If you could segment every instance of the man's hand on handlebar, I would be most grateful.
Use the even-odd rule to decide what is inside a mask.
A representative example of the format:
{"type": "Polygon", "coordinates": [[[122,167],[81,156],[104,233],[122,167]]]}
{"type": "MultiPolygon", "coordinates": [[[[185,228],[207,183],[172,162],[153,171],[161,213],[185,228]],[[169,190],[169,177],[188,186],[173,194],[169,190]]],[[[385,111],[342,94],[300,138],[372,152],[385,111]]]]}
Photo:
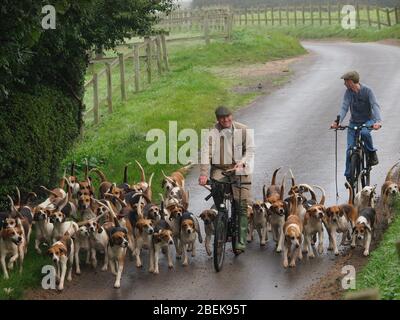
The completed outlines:
{"type": "Polygon", "coordinates": [[[330,128],[333,129],[337,129],[339,126],[339,124],[335,121],[331,124],[330,128]]]}
{"type": "Polygon", "coordinates": [[[208,178],[208,177],[204,175],[200,175],[199,180],[199,185],[203,186],[207,184],[208,178]]]}

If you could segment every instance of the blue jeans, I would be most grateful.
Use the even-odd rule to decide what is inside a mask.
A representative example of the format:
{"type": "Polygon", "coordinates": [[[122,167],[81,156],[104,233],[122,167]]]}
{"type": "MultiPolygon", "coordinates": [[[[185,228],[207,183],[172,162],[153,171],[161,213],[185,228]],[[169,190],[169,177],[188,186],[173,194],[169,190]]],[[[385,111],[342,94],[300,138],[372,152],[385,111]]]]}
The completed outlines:
{"type": "MultiPolygon", "coordinates": [[[[344,175],[347,177],[350,177],[350,153],[353,147],[355,146],[356,142],[356,137],[355,130],[350,128],[348,128],[347,135],[347,142],[346,163],[346,167],[344,175]]],[[[373,147],[373,142],[371,134],[371,130],[367,128],[363,128],[360,133],[366,149],[370,152],[376,151],[378,150],[373,147]]],[[[371,126],[374,124],[374,120],[370,120],[365,123],[367,126],[371,126]]],[[[360,125],[356,123],[350,122],[348,127],[352,127],[360,125]]]]}

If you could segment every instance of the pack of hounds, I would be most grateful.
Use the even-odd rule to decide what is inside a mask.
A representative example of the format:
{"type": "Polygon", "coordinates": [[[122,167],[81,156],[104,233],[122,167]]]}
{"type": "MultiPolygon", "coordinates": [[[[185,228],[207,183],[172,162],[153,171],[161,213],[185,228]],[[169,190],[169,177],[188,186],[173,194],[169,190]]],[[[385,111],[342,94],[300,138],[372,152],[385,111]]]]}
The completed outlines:
{"type": "MultiPolygon", "coordinates": [[[[198,216],[203,222],[205,237],[205,248],[208,255],[212,255],[211,244],[217,212],[214,208],[205,210],[198,215],[189,212],[189,194],[185,187],[184,175],[192,165],[187,165],[167,176],[164,172],[162,185],[164,193],[160,194],[161,204],[153,202],[152,187],[153,173],[147,181],[143,167],[136,161],[141,177],[139,182],[129,185],[127,175],[129,166],[125,166],[123,183],[118,185],[107,180],[105,174],[97,168],[89,169],[87,163],[83,180],[79,180],[75,173],[75,164],[71,165],[70,175],[63,174],[59,187],[50,190],[41,185],[48,198],[38,203],[35,192],[28,193],[22,201],[20,191],[16,187],[16,200],[9,196],[10,211],[0,213],[0,260],[4,278],[9,279],[9,272],[18,261],[19,273],[23,272],[23,263],[31,236],[34,235],[34,247],[39,256],[45,247],[56,269],[57,289],[63,291],[65,277],[71,282],[74,267],[76,274],[81,274],[81,257],[96,270],[99,256],[103,256],[100,270],[111,271],[115,276],[114,288],[120,288],[126,255],[130,253],[139,269],[142,265],[142,250],[149,250],[149,272],[158,274],[160,253],[166,256],[169,268],[174,268],[173,247],[176,258],[186,267],[189,263],[189,255],[195,257],[197,241],[203,243],[198,216]],[[90,173],[99,175],[98,196],[96,196],[90,173]]],[[[376,186],[367,186],[354,196],[348,184],[349,199],[346,204],[325,206],[326,197],[323,187],[296,183],[291,169],[291,188],[285,193],[285,174],[280,185],[276,182],[280,167],[273,172],[271,184],[263,187],[263,199],[248,206],[248,242],[253,241],[254,231],[258,234],[260,245],[265,246],[270,232],[276,245],[276,252],[283,253],[283,267],[295,267],[297,259],[302,259],[303,253],[312,258],[324,252],[324,228],[329,237],[329,249],[338,255],[337,235],[342,234],[340,245],[350,244],[353,249],[359,243],[364,247],[363,254],[367,257],[377,221],[383,219],[390,223],[393,218],[394,202],[399,193],[400,173],[400,161],[390,169],[381,190],[382,213],[375,211],[376,195],[376,186]],[[321,199],[317,200],[315,189],[321,191],[321,199]]]]}

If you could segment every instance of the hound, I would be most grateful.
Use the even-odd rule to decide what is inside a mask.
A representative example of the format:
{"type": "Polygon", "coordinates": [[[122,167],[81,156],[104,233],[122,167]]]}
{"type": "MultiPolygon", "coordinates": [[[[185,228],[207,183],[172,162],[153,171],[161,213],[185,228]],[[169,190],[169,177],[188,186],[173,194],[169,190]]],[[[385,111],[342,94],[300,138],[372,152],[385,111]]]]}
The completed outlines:
{"type": "Polygon", "coordinates": [[[357,211],[353,204],[353,192],[351,187],[346,181],[346,186],[349,191],[349,199],[347,204],[337,205],[332,206],[327,208],[326,212],[326,216],[324,217],[323,222],[327,230],[329,237],[329,245],[328,250],[333,250],[335,255],[340,255],[337,247],[336,236],[337,232],[342,234],[342,239],[341,244],[343,245],[347,239],[351,240],[351,231],[354,226],[357,219],[358,215],[357,211]]]}
{"type": "Polygon", "coordinates": [[[205,210],[200,214],[200,218],[203,220],[205,233],[206,234],[205,241],[205,248],[208,255],[211,256],[212,252],[211,251],[211,238],[214,233],[215,228],[214,226],[214,222],[217,215],[217,210],[212,208],[211,209],[205,210]]]}
{"type": "Polygon", "coordinates": [[[260,244],[260,246],[265,246],[266,242],[268,239],[267,229],[268,221],[267,207],[266,207],[265,203],[261,202],[262,201],[258,201],[252,204],[253,214],[252,224],[253,222],[253,228],[256,229],[259,236],[260,244]]]}
{"type": "Polygon", "coordinates": [[[192,166],[191,162],[189,164],[181,168],[174,172],[169,176],[166,176],[164,172],[162,171],[164,178],[162,182],[162,188],[164,189],[165,193],[164,192],[165,197],[169,197],[170,192],[173,188],[178,187],[184,190],[185,188],[185,181],[184,176],[192,166]]]}
{"type": "Polygon", "coordinates": [[[322,220],[325,214],[325,193],[324,189],[318,186],[313,186],[321,190],[322,196],[320,202],[311,206],[306,212],[304,217],[303,226],[304,241],[303,248],[303,253],[307,253],[309,258],[313,258],[315,257],[312,246],[313,239],[315,235],[318,235],[318,253],[321,254],[323,253],[323,243],[324,233],[322,220]]]}
{"type": "Polygon", "coordinates": [[[400,162],[398,162],[390,169],[386,177],[386,179],[381,189],[381,197],[383,206],[384,214],[386,217],[388,224],[390,224],[392,220],[393,216],[393,208],[394,202],[396,198],[399,194],[399,184],[392,178],[393,176],[393,171],[394,169],[400,162]]]}
{"type": "Polygon", "coordinates": [[[376,187],[370,186],[366,186],[356,194],[354,198],[354,205],[356,209],[360,212],[360,210],[369,206],[370,198],[372,199],[371,202],[371,207],[374,208],[375,206],[375,199],[374,199],[376,187]]]}
{"type": "Polygon", "coordinates": [[[21,224],[14,227],[6,227],[1,229],[0,234],[0,260],[3,272],[4,279],[9,279],[9,275],[8,270],[13,270],[14,263],[18,258],[19,262],[19,273],[22,273],[26,242],[23,233],[23,229],[21,224]],[[7,264],[6,263],[6,258],[11,256],[7,264]]]}
{"type": "Polygon", "coordinates": [[[64,282],[66,273],[68,272],[67,276],[67,280],[70,281],[72,280],[72,272],[74,257],[74,243],[70,236],[67,232],[60,240],[56,242],[48,249],[48,253],[52,260],[55,265],[57,272],[57,279],[59,280],[58,289],[61,292],[64,288],[64,282]]]}
{"type": "Polygon", "coordinates": [[[296,211],[298,196],[297,194],[293,194],[291,202],[291,211],[284,225],[283,230],[282,236],[284,237],[284,241],[283,264],[284,268],[291,267],[296,267],[296,258],[302,259],[302,251],[301,247],[303,240],[303,225],[301,220],[296,211]],[[290,254],[293,245],[295,248],[293,254],[290,254]],[[288,256],[291,255],[291,261],[288,265],[288,256]]]}
{"type": "Polygon", "coordinates": [[[353,228],[353,234],[351,247],[355,248],[356,244],[356,240],[364,241],[364,249],[363,256],[369,256],[369,250],[372,237],[374,231],[374,227],[376,219],[376,212],[372,205],[372,200],[375,190],[373,190],[370,195],[369,202],[366,207],[360,210],[359,215],[353,228]]]}
{"type": "Polygon", "coordinates": [[[159,272],[159,254],[160,250],[164,250],[163,251],[167,257],[168,261],[168,266],[171,270],[174,267],[172,259],[170,250],[170,246],[174,244],[172,231],[168,225],[165,220],[160,220],[156,222],[153,236],[152,237],[152,244],[150,248],[150,265],[149,272],[156,274],[160,273],[159,272]]]}

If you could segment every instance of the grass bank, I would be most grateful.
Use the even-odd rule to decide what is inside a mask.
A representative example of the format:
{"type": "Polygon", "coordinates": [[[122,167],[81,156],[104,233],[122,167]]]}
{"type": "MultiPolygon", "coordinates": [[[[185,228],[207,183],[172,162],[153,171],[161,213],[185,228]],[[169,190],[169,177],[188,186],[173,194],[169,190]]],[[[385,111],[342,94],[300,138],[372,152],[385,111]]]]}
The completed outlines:
{"type": "MultiPolygon", "coordinates": [[[[34,249],[34,238],[32,234],[27,256],[25,256],[22,275],[18,274],[19,266],[14,264],[14,269],[9,274],[10,278],[6,281],[3,277],[3,274],[0,275],[0,300],[16,299],[20,299],[23,295],[25,289],[35,287],[39,287],[42,279],[45,274],[41,274],[42,267],[45,265],[51,264],[50,258],[46,255],[39,256],[34,249]]],[[[46,248],[42,247],[42,252],[46,252],[46,248]]]]}
{"type": "Polygon", "coordinates": [[[400,300],[400,259],[396,249],[396,242],[400,240],[400,221],[399,217],[400,211],[400,203],[397,204],[397,219],[393,222],[385,233],[377,249],[373,251],[366,266],[357,274],[357,289],[378,288],[382,299],[389,300],[400,300]]]}
{"type": "Polygon", "coordinates": [[[366,27],[347,30],[338,25],[332,26],[310,26],[281,26],[269,27],[267,29],[277,31],[301,39],[315,39],[338,38],[343,38],[361,42],[376,41],[387,39],[400,39],[400,25],[389,27],[384,27],[381,29],[374,27],[366,27]]]}

